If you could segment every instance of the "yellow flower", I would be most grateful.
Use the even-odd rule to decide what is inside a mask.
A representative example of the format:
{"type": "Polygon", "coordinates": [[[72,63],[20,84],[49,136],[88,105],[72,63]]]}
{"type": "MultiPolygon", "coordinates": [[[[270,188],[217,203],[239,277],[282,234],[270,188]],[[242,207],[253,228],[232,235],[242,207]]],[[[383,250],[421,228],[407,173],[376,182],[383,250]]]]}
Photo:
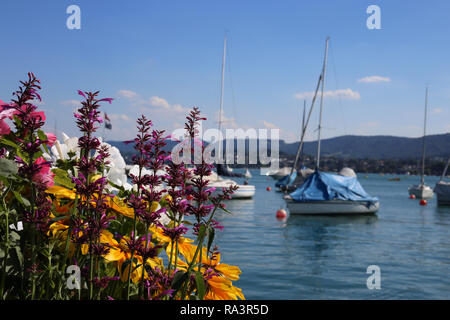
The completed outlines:
{"type": "Polygon", "coordinates": [[[91,176],[90,181],[93,182],[94,182],[99,179],[103,177],[102,176],[98,174],[91,176]]]}
{"type": "MultiPolygon", "coordinates": [[[[201,271],[203,274],[210,273],[216,274],[211,277],[207,277],[207,294],[205,295],[205,299],[214,300],[230,300],[245,299],[241,289],[232,285],[232,281],[238,280],[241,273],[239,267],[226,264],[220,262],[220,253],[215,253],[213,257],[208,256],[207,248],[202,248],[202,258],[201,260],[202,264],[201,271]]],[[[188,263],[192,262],[198,246],[189,244],[190,245],[183,246],[180,252],[184,257],[188,263]]],[[[178,267],[182,269],[187,269],[188,264],[182,261],[177,263],[178,267]]],[[[198,253],[196,260],[197,264],[200,260],[200,255],[198,253]]],[[[165,250],[168,250],[168,256],[170,253],[169,247],[165,250]]]]}
{"type": "MultiPolygon", "coordinates": [[[[130,218],[134,218],[134,210],[126,205],[122,200],[116,196],[113,198],[108,197],[105,201],[112,210],[130,218]]],[[[68,189],[64,187],[55,185],[46,190],[46,193],[54,195],[58,199],[70,199],[74,200],[76,198],[76,194],[75,190],[68,189]]],[[[93,201],[92,204],[95,205],[95,201],[93,201]]],[[[155,204],[152,204],[152,208],[153,206],[155,204]]]]}
{"type": "MultiPolygon", "coordinates": [[[[128,281],[128,275],[130,267],[130,261],[132,253],[129,250],[127,243],[128,237],[124,237],[118,242],[112,238],[112,234],[111,236],[110,249],[108,254],[103,257],[110,262],[116,262],[117,264],[118,271],[122,281],[124,282],[128,281]],[[125,262],[127,264],[124,266],[125,262]]],[[[142,266],[143,262],[143,258],[135,253],[133,256],[133,263],[132,272],[130,278],[134,283],[140,282],[142,275],[143,268],[142,266]]],[[[147,259],[146,264],[148,264],[153,268],[157,267],[162,270],[163,268],[162,258],[154,257],[156,258],[147,259]]],[[[148,278],[147,272],[144,270],[144,278],[148,278]]],[[[151,242],[147,245],[154,246],[151,242]]]]}
{"type": "Polygon", "coordinates": [[[59,198],[75,199],[76,195],[76,194],[75,190],[68,189],[64,187],[56,185],[52,185],[54,186],[48,188],[45,192],[51,194],[53,194],[56,198],[61,199],[59,198]]]}
{"type": "MultiPolygon", "coordinates": [[[[241,273],[240,267],[229,265],[224,263],[220,263],[220,253],[216,253],[213,258],[208,257],[207,249],[203,247],[202,250],[202,264],[204,268],[209,268],[215,270],[213,271],[222,275],[230,280],[234,281],[238,280],[241,273]]],[[[197,246],[195,245],[186,245],[179,251],[185,258],[189,263],[193,260],[197,246]]],[[[196,263],[198,263],[200,258],[198,253],[196,260],[196,263]]]]}
{"type": "MultiPolygon", "coordinates": [[[[151,232],[158,242],[162,243],[166,243],[168,244],[166,250],[170,250],[172,241],[170,237],[166,236],[163,232],[162,228],[152,225],[149,229],[150,233],[151,232]]],[[[177,241],[178,243],[178,249],[181,254],[187,250],[188,250],[188,246],[194,241],[190,239],[182,236],[181,235],[177,241]]],[[[170,256],[170,251],[168,251],[168,255],[170,256]]],[[[175,249],[175,245],[174,243],[174,247],[175,249]]]]}
{"type": "Polygon", "coordinates": [[[237,299],[245,300],[244,296],[241,289],[236,287],[232,285],[232,282],[228,279],[224,277],[219,276],[215,276],[208,280],[207,281],[208,287],[205,296],[205,300],[239,300],[237,299]]]}

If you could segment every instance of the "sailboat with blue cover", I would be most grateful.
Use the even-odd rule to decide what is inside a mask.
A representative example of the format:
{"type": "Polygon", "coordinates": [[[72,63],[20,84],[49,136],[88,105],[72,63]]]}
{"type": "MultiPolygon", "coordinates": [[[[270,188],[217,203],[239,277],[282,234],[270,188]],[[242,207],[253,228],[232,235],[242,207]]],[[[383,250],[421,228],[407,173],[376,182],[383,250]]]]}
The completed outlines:
{"type": "Polygon", "coordinates": [[[379,208],[379,203],[378,199],[367,194],[358,181],[355,173],[349,168],[343,168],[339,174],[326,173],[319,170],[320,158],[320,137],[323,103],[324,78],[325,77],[329,38],[327,38],[323,68],[319,79],[306,124],[303,130],[299,150],[302,146],[306,129],[314,104],[319,86],[321,84],[321,96],[318,135],[317,164],[314,173],[309,176],[302,185],[293,192],[284,197],[290,214],[297,214],[314,215],[321,214],[325,215],[346,214],[364,214],[375,213],[379,208]]]}

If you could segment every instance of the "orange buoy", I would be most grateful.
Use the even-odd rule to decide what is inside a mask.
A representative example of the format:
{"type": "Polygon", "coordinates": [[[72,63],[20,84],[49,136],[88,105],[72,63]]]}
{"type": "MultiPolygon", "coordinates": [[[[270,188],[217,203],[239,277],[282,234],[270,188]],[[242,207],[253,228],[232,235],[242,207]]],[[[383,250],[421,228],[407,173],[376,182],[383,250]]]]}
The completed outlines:
{"type": "Polygon", "coordinates": [[[288,217],[287,216],[287,214],[285,210],[283,209],[279,209],[278,211],[277,209],[276,216],[276,217],[280,219],[288,217]]]}
{"type": "Polygon", "coordinates": [[[416,196],[413,194],[412,194],[408,197],[411,199],[416,199],[416,196]]]}
{"type": "Polygon", "coordinates": [[[423,206],[427,205],[427,201],[423,199],[421,200],[420,200],[419,204],[423,206]]]}
{"type": "Polygon", "coordinates": [[[271,191],[271,187],[267,187],[266,189],[267,191],[271,191]]]}

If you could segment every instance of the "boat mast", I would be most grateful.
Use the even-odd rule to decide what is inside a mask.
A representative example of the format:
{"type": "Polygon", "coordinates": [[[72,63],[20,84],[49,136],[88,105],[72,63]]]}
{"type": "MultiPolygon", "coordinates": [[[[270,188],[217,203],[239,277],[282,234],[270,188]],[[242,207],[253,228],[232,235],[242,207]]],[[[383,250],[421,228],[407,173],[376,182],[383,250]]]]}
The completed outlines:
{"type": "Polygon", "coordinates": [[[303,127],[300,141],[295,160],[290,172],[288,180],[289,181],[295,169],[299,159],[301,151],[303,147],[306,130],[309,123],[310,119],[314,106],[317,96],[319,88],[321,83],[322,77],[322,72],[319,77],[315,91],[315,93],[311,103],[311,106],[309,110],[308,115],[306,119],[306,122],[303,127]]]}
{"type": "Polygon", "coordinates": [[[425,144],[426,128],[427,110],[428,92],[428,87],[426,87],[425,105],[424,124],[424,131],[422,147],[422,163],[421,182],[422,187],[424,184],[425,158],[425,144]]]}
{"type": "Polygon", "coordinates": [[[320,110],[319,120],[318,133],[318,140],[317,155],[317,159],[316,168],[319,168],[320,160],[320,145],[321,139],[320,141],[321,135],[321,130],[322,116],[323,104],[324,86],[326,70],[327,59],[328,51],[328,43],[330,38],[328,36],[326,39],[326,43],[324,61],[322,75],[321,91],[320,110]]]}
{"type": "MultiPolygon", "coordinates": [[[[223,56],[222,63],[221,86],[220,105],[218,123],[218,128],[219,134],[221,134],[222,118],[223,103],[224,89],[224,75],[225,71],[226,53],[227,38],[225,33],[224,40],[223,56]]],[[[224,140],[220,139],[219,148],[219,157],[218,161],[220,164],[223,156],[222,153],[222,147],[223,141],[224,140]]]]}
{"type": "MultiPolygon", "coordinates": [[[[306,104],[306,100],[304,100],[303,110],[302,127],[302,133],[305,129],[305,120],[306,104]]],[[[300,159],[302,159],[303,153],[303,146],[302,149],[300,151],[300,159]]],[[[303,162],[304,161],[301,161],[301,166],[303,162]]]]}

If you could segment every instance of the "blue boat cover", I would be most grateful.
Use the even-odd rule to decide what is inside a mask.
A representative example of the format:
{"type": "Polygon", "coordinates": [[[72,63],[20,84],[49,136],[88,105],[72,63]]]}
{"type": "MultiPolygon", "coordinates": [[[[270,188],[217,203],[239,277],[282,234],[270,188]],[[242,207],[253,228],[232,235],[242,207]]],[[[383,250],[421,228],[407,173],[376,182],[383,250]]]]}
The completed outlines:
{"type": "Polygon", "coordinates": [[[293,192],[290,195],[294,201],[305,202],[315,201],[334,200],[366,201],[374,202],[378,201],[378,197],[372,197],[367,194],[358,181],[356,177],[351,177],[322,172],[316,169],[314,173],[309,176],[302,185],[293,192]]]}
{"type": "Polygon", "coordinates": [[[289,179],[289,175],[288,175],[277,181],[275,185],[277,188],[284,187],[291,184],[296,179],[297,175],[297,173],[295,169],[289,179]]]}

